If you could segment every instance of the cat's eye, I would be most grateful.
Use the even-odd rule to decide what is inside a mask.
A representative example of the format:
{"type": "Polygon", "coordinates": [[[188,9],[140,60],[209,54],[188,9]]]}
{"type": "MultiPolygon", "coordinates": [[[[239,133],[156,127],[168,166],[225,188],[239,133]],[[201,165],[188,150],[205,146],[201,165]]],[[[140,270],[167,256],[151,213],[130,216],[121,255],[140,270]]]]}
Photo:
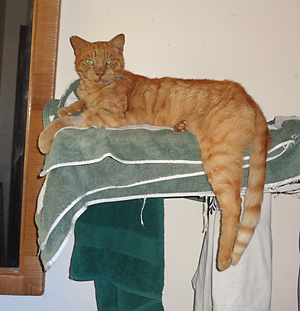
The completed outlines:
{"type": "Polygon", "coordinates": [[[110,65],[113,64],[114,60],[110,59],[112,60],[108,60],[106,63],[106,65],[110,65]]]}
{"type": "Polygon", "coordinates": [[[94,65],[94,61],[89,59],[86,59],[85,62],[88,66],[90,66],[94,65]]]}

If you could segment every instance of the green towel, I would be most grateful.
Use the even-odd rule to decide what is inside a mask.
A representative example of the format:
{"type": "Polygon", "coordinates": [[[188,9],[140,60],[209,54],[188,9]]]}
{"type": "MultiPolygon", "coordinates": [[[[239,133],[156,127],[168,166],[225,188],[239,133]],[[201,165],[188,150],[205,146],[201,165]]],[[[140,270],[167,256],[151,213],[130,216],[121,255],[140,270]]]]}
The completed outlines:
{"type": "MultiPolygon", "coordinates": [[[[38,228],[39,242],[42,261],[46,270],[50,268],[60,254],[73,232],[76,221],[81,214],[90,206],[96,203],[130,200],[139,198],[168,197],[201,197],[214,195],[208,182],[202,166],[199,149],[196,137],[190,133],[177,133],[170,129],[149,127],[118,129],[107,129],[102,127],[98,128],[81,129],[66,128],[58,132],[55,138],[50,152],[46,157],[42,175],[46,177],[38,199],[38,206],[35,219],[38,228]]],[[[272,140],[268,156],[265,192],[278,193],[296,193],[300,191],[299,184],[293,184],[300,180],[300,119],[283,120],[282,124],[278,125],[278,117],[269,123],[272,140]],[[285,185],[294,187],[286,190],[285,185]]],[[[70,101],[76,100],[75,90],[77,81],[68,88],[61,100],[53,100],[46,105],[43,114],[45,125],[55,118],[57,109],[70,101]]],[[[249,159],[246,154],[244,168],[244,176],[242,194],[246,191],[249,159]]]]}
{"type": "Polygon", "coordinates": [[[132,311],[136,310],[155,311],[162,311],[162,293],[164,282],[164,218],[163,199],[157,198],[155,199],[147,199],[144,206],[143,200],[131,200],[123,202],[103,203],[90,206],[88,210],[80,216],[76,223],[75,230],[75,243],[70,270],[70,278],[77,280],[95,280],[98,309],[108,311],[132,311]]]}

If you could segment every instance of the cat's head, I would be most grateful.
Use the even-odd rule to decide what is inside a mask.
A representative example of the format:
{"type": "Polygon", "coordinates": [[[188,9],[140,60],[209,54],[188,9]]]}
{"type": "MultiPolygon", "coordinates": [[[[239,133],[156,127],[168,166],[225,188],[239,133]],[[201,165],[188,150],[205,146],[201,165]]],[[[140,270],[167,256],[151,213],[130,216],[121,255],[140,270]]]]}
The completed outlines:
{"type": "Polygon", "coordinates": [[[94,83],[106,84],[119,80],[124,70],[124,63],[123,50],[125,42],[125,37],[122,33],[107,42],[88,42],[76,36],[72,36],[70,40],[76,57],[75,63],[77,72],[82,79],[86,78],[94,83]]]}

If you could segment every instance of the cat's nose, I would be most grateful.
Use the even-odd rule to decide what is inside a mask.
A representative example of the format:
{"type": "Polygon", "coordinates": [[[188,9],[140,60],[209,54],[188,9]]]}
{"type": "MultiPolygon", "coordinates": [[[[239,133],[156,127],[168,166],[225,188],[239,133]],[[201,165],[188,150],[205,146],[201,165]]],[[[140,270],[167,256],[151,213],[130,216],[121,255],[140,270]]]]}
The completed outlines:
{"type": "Polygon", "coordinates": [[[95,74],[101,79],[104,73],[103,71],[100,71],[95,74]]]}

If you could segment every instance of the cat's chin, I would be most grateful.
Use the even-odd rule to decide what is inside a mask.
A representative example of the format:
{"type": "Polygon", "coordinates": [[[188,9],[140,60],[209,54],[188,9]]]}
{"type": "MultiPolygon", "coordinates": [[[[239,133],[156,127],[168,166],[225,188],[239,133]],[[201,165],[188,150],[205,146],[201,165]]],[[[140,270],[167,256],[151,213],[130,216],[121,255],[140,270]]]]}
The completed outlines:
{"type": "Polygon", "coordinates": [[[108,83],[108,81],[98,80],[94,81],[93,82],[93,83],[101,85],[104,85],[108,83]]]}

